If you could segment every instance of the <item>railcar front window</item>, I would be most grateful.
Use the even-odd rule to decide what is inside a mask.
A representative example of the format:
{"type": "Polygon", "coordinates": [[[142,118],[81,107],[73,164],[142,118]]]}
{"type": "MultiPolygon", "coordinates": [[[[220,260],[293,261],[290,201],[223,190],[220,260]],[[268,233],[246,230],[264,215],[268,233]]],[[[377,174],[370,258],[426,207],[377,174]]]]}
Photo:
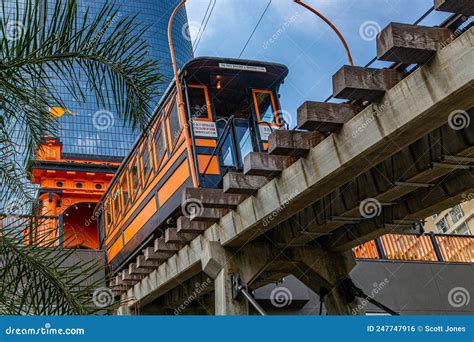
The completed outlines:
{"type": "Polygon", "coordinates": [[[275,118],[273,105],[272,100],[272,94],[269,92],[255,92],[255,99],[259,118],[259,122],[275,123],[275,118]]]}
{"type": "Polygon", "coordinates": [[[206,93],[206,88],[203,86],[189,86],[188,90],[190,110],[190,115],[192,119],[209,120],[211,119],[210,114],[209,116],[210,110],[206,93]]]}

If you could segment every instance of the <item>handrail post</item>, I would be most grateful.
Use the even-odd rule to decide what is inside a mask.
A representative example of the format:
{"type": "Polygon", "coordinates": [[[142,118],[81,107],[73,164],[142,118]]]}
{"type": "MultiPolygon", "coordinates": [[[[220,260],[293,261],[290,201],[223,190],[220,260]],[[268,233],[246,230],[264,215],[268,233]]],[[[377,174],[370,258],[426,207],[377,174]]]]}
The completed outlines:
{"type": "Polygon", "coordinates": [[[435,253],[436,256],[439,262],[444,262],[444,259],[441,252],[436,236],[434,232],[430,232],[429,234],[435,253]]]}
{"type": "Polygon", "coordinates": [[[58,233],[58,242],[59,246],[57,246],[63,248],[63,214],[60,214],[58,217],[58,225],[57,229],[58,233]]]}
{"type": "Polygon", "coordinates": [[[381,243],[380,238],[376,238],[378,239],[375,239],[375,243],[377,251],[381,260],[382,258],[383,260],[387,259],[383,246],[382,241],[381,243]]]}

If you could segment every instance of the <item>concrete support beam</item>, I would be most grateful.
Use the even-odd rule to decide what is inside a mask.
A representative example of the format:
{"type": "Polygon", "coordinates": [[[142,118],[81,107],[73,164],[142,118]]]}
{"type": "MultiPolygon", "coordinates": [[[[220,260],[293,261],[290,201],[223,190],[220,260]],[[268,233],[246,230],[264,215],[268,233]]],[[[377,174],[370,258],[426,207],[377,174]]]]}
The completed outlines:
{"type": "Polygon", "coordinates": [[[444,44],[449,43],[452,32],[446,28],[441,28],[421,26],[396,23],[391,23],[377,36],[377,59],[385,61],[389,61],[408,64],[419,64],[425,62],[435,55],[437,50],[444,44]]]}
{"type": "Polygon", "coordinates": [[[241,194],[252,195],[262,187],[268,183],[267,177],[259,176],[247,176],[242,173],[234,172],[229,172],[224,176],[223,181],[223,191],[226,193],[236,193],[241,194]]]}
{"type": "Polygon", "coordinates": [[[350,104],[338,104],[332,103],[307,101],[297,110],[297,126],[299,129],[303,129],[325,133],[331,133],[338,130],[347,122],[356,115],[357,111],[356,107],[350,104]]]}
{"type": "Polygon", "coordinates": [[[359,305],[359,300],[351,295],[350,289],[344,286],[351,270],[355,265],[355,260],[352,252],[346,253],[333,253],[325,250],[318,246],[307,246],[292,250],[292,257],[301,261],[304,272],[296,272],[295,276],[318,295],[323,296],[323,300],[327,311],[329,315],[346,315],[363,314],[363,310],[359,305]]]}
{"type": "Polygon", "coordinates": [[[471,16],[474,15],[474,4],[472,0],[434,0],[434,4],[435,10],[460,14],[469,15],[471,16]]]}
{"type": "Polygon", "coordinates": [[[284,170],[279,177],[274,179],[261,189],[252,197],[241,203],[234,212],[221,219],[219,226],[222,243],[226,246],[238,246],[267,231],[353,179],[419,139],[423,136],[448,122],[449,115],[457,110],[467,110],[474,107],[474,98],[472,94],[474,82],[474,71],[472,67],[474,38],[474,28],[471,28],[447,46],[438,52],[430,63],[419,68],[387,92],[381,103],[370,105],[346,124],[339,132],[327,138],[311,150],[306,157],[300,159],[284,170]]]}
{"type": "Polygon", "coordinates": [[[333,77],[333,94],[334,98],[365,101],[372,101],[383,96],[385,92],[389,90],[402,80],[402,76],[398,71],[390,69],[377,69],[345,65],[333,77]]]}
{"type": "Polygon", "coordinates": [[[244,163],[244,175],[250,175],[270,177],[275,176],[282,172],[289,164],[288,157],[284,156],[280,156],[270,155],[265,152],[253,152],[248,154],[245,158],[244,163]]]}
{"type": "Polygon", "coordinates": [[[269,142],[268,153],[272,155],[299,157],[303,155],[323,140],[323,136],[319,132],[303,131],[274,130],[269,137],[269,142]]]}
{"type": "Polygon", "coordinates": [[[205,208],[234,208],[249,196],[241,194],[231,193],[225,193],[219,189],[210,189],[188,188],[183,191],[182,203],[186,203],[193,200],[197,201],[202,204],[205,208]]]}

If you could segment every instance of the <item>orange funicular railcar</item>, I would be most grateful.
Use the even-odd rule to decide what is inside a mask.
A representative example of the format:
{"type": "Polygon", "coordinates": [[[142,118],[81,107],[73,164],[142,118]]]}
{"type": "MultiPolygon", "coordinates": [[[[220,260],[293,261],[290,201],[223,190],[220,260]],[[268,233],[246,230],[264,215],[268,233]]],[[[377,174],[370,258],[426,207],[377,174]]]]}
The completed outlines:
{"type": "Polygon", "coordinates": [[[126,266],[131,259],[165,230],[181,214],[181,194],[184,189],[193,187],[219,188],[226,172],[243,170],[243,160],[248,153],[267,150],[269,133],[274,129],[284,128],[279,101],[279,89],[289,71],[284,65],[254,61],[202,57],[191,60],[180,70],[180,83],[185,104],[186,122],[180,119],[175,83],[173,82],[163,96],[148,127],[140,136],[117,172],[96,209],[101,215],[99,231],[101,245],[107,252],[111,267],[116,271],[126,266]]]}

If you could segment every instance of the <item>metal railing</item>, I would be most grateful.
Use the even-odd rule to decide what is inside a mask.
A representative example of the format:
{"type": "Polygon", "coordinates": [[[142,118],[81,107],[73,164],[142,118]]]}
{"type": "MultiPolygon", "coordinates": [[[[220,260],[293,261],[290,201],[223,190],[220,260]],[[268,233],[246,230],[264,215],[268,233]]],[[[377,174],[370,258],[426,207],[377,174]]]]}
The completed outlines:
{"type": "Polygon", "coordinates": [[[41,216],[27,215],[5,214],[0,214],[0,235],[8,236],[12,238],[19,239],[26,245],[46,243],[49,241],[54,240],[57,245],[61,245],[62,225],[62,216],[41,216]]]}
{"type": "Polygon", "coordinates": [[[391,260],[414,261],[449,262],[474,263],[474,236],[446,235],[438,235],[431,233],[425,235],[391,234],[385,235],[375,240],[370,241],[354,248],[353,251],[356,258],[361,259],[370,259],[391,260]]]}

